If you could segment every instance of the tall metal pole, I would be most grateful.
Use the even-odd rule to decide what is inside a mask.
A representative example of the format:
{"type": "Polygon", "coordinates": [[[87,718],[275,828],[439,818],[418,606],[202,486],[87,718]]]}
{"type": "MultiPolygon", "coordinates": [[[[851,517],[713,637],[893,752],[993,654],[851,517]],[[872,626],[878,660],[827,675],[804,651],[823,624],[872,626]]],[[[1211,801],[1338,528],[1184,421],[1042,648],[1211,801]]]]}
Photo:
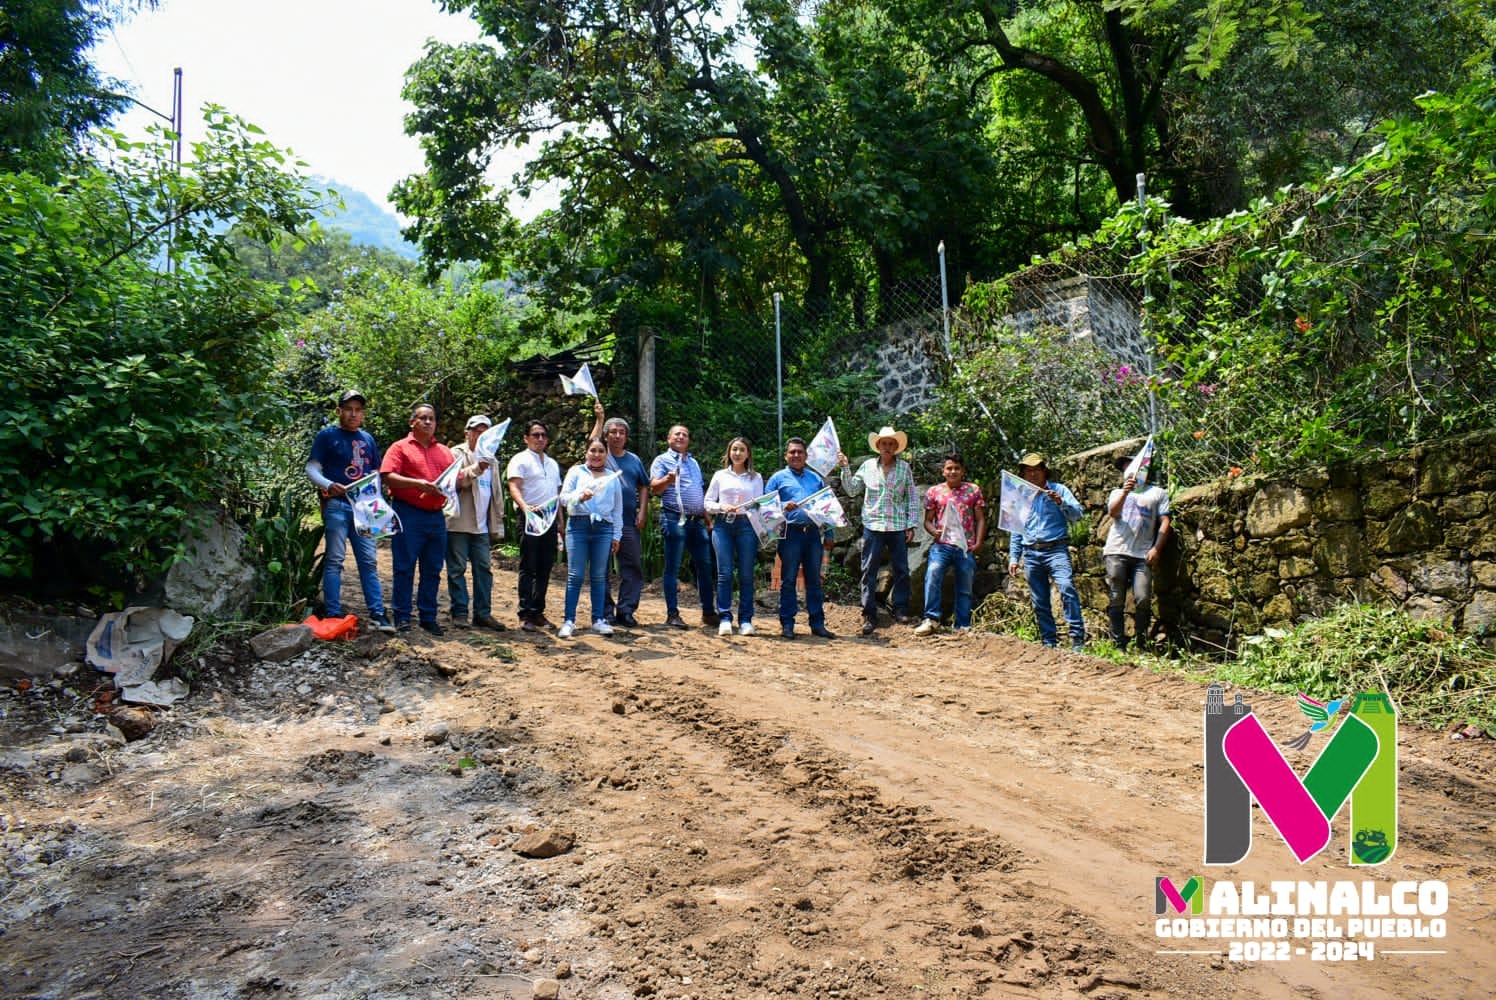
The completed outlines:
{"type": "Polygon", "coordinates": [[[781,298],[781,293],[775,291],[773,295],[775,318],[776,348],[776,378],[778,433],[779,447],[784,448],[783,413],[783,374],[782,351],[781,298]]]}
{"type": "Polygon", "coordinates": [[[173,152],[174,163],[179,173],[182,162],[183,133],[184,125],[183,90],[183,71],[181,67],[176,67],[174,72],[172,115],[173,130],[175,137],[173,152]]]}
{"type": "MultiPolygon", "coordinates": [[[[1155,368],[1154,346],[1148,336],[1146,325],[1146,312],[1149,295],[1147,280],[1145,275],[1142,286],[1144,303],[1140,313],[1140,333],[1143,337],[1147,363],[1147,373],[1149,381],[1148,398],[1149,435],[1156,435],[1158,430],[1157,415],[1157,400],[1154,382],[1155,368]]],[[[1146,193],[1146,175],[1140,171],[1136,176],[1138,206],[1141,218],[1139,239],[1141,253],[1146,254],[1147,247],[1148,225],[1146,193]]]]}
{"type": "Polygon", "coordinates": [[[946,262],[946,249],[943,239],[938,244],[939,269],[941,289],[944,344],[945,355],[949,359],[952,353],[950,326],[950,314],[946,262]]]}

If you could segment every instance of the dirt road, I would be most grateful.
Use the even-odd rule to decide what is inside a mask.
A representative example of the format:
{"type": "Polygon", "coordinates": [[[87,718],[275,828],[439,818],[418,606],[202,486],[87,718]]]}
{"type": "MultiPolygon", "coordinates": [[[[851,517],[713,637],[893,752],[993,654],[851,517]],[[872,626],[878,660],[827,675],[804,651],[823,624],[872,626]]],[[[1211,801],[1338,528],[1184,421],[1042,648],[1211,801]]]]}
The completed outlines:
{"type": "MultiPolygon", "coordinates": [[[[322,648],[284,665],[214,659],[194,681],[194,695],[145,740],[114,748],[93,735],[38,728],[67,696],[10,695],[4,702],[3,837],[8,873],[0,891],[0,996],[23,997],[834,997],[1487,997],[1496,978],[1492,740],[1458,742],[1404,725],[1399,733],[1400,841],[1392,861],[1369,871],[1347,866],[1343,814],[1327,851],[1300,867],[1259,814],[1253,853],[1238,867],[1201,870],[1201,683],[992,636],[918,638],[903,627],[856,639],[854,607],[831,608],[834,641],[647,629],[606,638],[460,632],[322,648]],[[1377,940],[1372,961],[1229,961],[1224,940],[1176,941],[1155,936],[1154,878],[1218,881],[1442,881],[1448,887],[1447,935],[1431,940],[1377,940]],[[556,857],[524,857],[512,850],[524,833],[550,834],[556,857]]],[[[1286,739],[1304,727],[1290,698],[1248,695],[1268,731],[1286,739]]],[[[647,599],[640,619],[663,621],[661,602],[647,599]]],[[[513,594],[513,577],[500,573],[495,592],[513,594]]]]}

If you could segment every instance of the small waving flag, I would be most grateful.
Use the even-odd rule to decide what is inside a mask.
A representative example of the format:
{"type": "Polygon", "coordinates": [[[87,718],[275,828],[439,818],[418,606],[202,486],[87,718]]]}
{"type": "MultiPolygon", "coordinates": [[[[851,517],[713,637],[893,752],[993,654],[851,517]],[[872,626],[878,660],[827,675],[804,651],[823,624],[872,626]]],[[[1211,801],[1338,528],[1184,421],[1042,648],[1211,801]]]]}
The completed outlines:
{"type": "Polygon", "coordinates": [[[841,449],[837,432],[832,419],[828,416],[821,429],[807,447],[807,463],[823,477],[828,477],[837,464],[837,456],[841,449]]]}
{"type": "Polygon", "coordinates": [[[801,501],[799,507],[806,512],[808,518],[820,527],[842,527],[848,524],[847,517],[831,487],[826,487],[801,501]]]}
{"type": "Polygon", "coordinates": [[[510,426],[511,420],[507,418],[496,425],[492,426],[481,434],[477,440],[474,450],[474,455],[478,460],[496,464],[500,445],[510,426]]]}
{"type": "Polygon", "coordinates": [[[598,394],[591,375],[588,364],[584,363],[575,375],[569,378],[564,375],[560,376],[564,395],[586,395],[596,398],[598,394]]]}
{"type": "Polygon", "coordinates": [[[457,458],[436,480],[435,484],[442,492],[445,497],[445,502],[442,509],[444,515],[450,518],[460,516],[460,504],[459,495],[458,476],[463,464],[461,459],[457,458]]]}
{"type": "Polygon", "coordinates": [[[746,515],[762,545],[783,536],[787,520],[779,494],[775,492],[754,499],[747,504],[746,515]]]}
{"type": "Polygon", "coordinates": [[[355,530],[360,534],[377,539],[389,537],[400,532],[401,526],[398,517],[383,496],[380,473],[374,472],[348,485],[348,497],[353,509],[355,530]]]}
{"type": "Polygon", "coordinates": [[[525,512],[525,533],[532,536],[540,536],[545,534],[555,522],[559,511],[559,495],[536,507],[531,508],[525,512]]]}
{"type": "Polygon", "coordinates": [[[1150,467],[1155,452],[1152,435],[1150,435],[1143,446],[1124,471],[1124,478],[1130,476],[1135,477],[1137,486],[1141,488],[1146,485],[1150,467]]]}
{"type": "Polygon", "coordinates": [[[1041,493],[1040,488],[1005,470],[1001,473],[999,528],[1010,532],[1019,533],[1023,531],[1034,504],[1041,493]]]}

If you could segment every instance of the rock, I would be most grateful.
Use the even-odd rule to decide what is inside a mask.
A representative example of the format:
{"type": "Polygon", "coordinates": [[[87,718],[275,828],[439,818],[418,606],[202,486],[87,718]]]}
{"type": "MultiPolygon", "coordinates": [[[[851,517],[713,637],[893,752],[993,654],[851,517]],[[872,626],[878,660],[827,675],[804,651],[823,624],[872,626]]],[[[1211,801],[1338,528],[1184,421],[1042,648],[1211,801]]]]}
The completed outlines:
{"type": "Polygon", "coordinates": [[[563,962],[558,963],[553,973],[555,979],[560,980],[564,980],[570,978],[573,973],[572,966],[567,962],[563,962]]]}
{"type": "Polygon", "coordinates": [[[125,740],[131,742],[144,738],[156,727],[158,721],[154,713],[144,708],[128,705],[118,705],[110,710],[107,714],[108,721],[117,728],[125,740]]]}
{"type": "Polygon", "coordinates": [[[302,624],[287,624],[266,630],[256,635],[249,640],[251,650],[259,660],[271,662],[284,662],[310,649],[314,642],[314,634],[309,626],[302,624]]]}
{"type": "Polygon", "coordinates": [[[1309,524],[1312,518],[1312,508],[1308,497],[1301,489],[1275,484],[1269,484],[1258,491],[1249,505],[1246,518],[1246,530],[1254,538],[1271,537],[1283,534],[1292,529],[1309,524]]]}
{"type": "Polygon", "coordinates": [[[539,859],[551,858],[569,852],[574,846],[574,836],[568,832],[552,829],[526,833],[514,844],[513,851],[521,856],[539,859]]]}
{"type": "Polygon", "coordinates": [[[626,715],[626,707],[625,702],[621,699],[613,699],[611,706],[611,710],[615,715],[626,715]]]}
{"type": "Polygon", "coordinates": [[[0,622],[0,681],[21,677],[43,680],[55,674],[64,675],[64,668],[83,657],[88,637],[95,627],[96,619],[11,611],[0,622]]]}
{"type": "Polygon", "coordinates": [[[439,745],[446,742],[450,734],[450,725],[444,722],[438,722],[429,727],[423,735],[423,739],[426,743],[434,745],[439,745]]]}
{"type": "Polygon", "coordinates": [[[1379,540],[1381,550],[1390,554],[1396,554],[1416,551],[1440,544],[1443,540],[1437,510],[1431,503],[1415,501],[1398,511],[1387,523],[1386,529],[1379,540]]]}
{"type": "Polygon", "coordinates": [[[108,772],[103,768],[93,763],[79,763],[66,766],[61,773],[61,782],[66,785],[77,787],[81,787],[95,784],[104,779],[108,772]]]}
{"type": "Polygon", "coordinates": [[[1469,593],[1471,580],[1469,565],[1458,561],[1441,559],[1434,557],[1413,565],[1410,580],[1413,589],[1426,594],[1442,597],[1461,598],[1469,593]]]}
{"type": "Polygon", "coordinates": [[[1480,591],[1473,598],[1463,611],[1462,628],[1466,631],[1474,632],[1484,628],[1489,628],[1496,623],[1496,592],[1480,591]]]}
{"type": "Polygon", "coordinates": [[[540,979],[535,981],[532,990],[533,1000],[557,1000],[560,994],[560,983],[553,979],[540,979]]]}
{"type": "Polygon", "coordinates": [[[1371,563],[1359,526],[1349,523],[1340,523],[1327,526],[1315,550],[1314,560],[1328,574],[1335,577],[1362,576],[1369,571],[1371,563]]]}
{"type": "Polygon", "coordinates": [[[244,557],[245,532],[223,511],[206,511],[189,519],[184,526],[182,539],[188,557],[174,563],[165,577],[165,605],[195,616],[224,619],[236,617],[249,608],[255,593],[255,569],[244,557]]]}

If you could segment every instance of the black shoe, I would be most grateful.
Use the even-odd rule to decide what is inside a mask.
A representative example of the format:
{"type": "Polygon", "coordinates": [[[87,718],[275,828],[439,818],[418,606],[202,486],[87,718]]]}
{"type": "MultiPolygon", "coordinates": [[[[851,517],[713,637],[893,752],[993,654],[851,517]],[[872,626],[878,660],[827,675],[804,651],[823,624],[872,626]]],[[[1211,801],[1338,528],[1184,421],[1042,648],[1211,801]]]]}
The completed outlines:
{"type": "Polygon", "coordinates": [[[835,635],[823,626],[812,626],[811,631],[812,635],[825,639],[836,639],[835,635]]]}
{"type": "Polygon", "coordinates": [[[702,624],[706,626],[716,626],[720,624],[721,618],[718,612],[703,610],[702,615],[702,624]]]}
{"type": "Polygon", "coordinates": [[[371,621],[374,627],[379,633],[392,634],[396,632],[396,628],[387,615],[371,616],[371,621]]]}
{"type": "Polygon", "coordinates": [[[467,629],[471,627],[469,622],[466,616],[459,617],[454,615],[450,619],[451,626],[455,629],[467,629]]]}
{"type": "Polygon", "coordinates": [[[413,627],[411,622],[407,621],[403,621],[395,623],[395,631],[398,633],[406,633],[411,632],[413,627]]]}
{"type": "Polygon", "coordinates": [[[526,619],[521,622],[521,629],[526,632],[533,633],[540,631],[539,626],[532,620],[526,619]]]}
{"type": "Polygon", "coordinates": [[[895,623],[899,625],[908,625],[911,619],[909,615],[902,612],[895,613],[895,623]]]}
{"type": "Polygon", "coordinates": [[[613,624],[631,629],[636,629],[641,627],[635,617],[632,614],[616,615],[613,624]]]}
{"type": "Polygon", "coordinates": [[[795,639],[795,633],[793,624],[782,625],[781,632],[781,636],[786,639],[795,639]]]}
{"type": "Polygon", "coordinates": [[[861,625],[860,634],[865,637],[871,636],[875,633],[876,627],[875,623],[869,619],[865,619],[861,625]]]}
{"type": "Polygon", "coordinates": [[[435,622],[423,622],[418,623],[420,628],[435,637],[439,637],[444,635],[445,631],[439,623],[435,622]]]}
{"type": "Polygon", "coordinates": [[[670,627],[684,630],[690,628],[678,613],[668,617],[665,624],[670,627]]]}
{"type": "Polygon", "coordinates": [[[548,620],[544,615],[533,617],[532,623],[541,629],[555,629],[556,625],[548,620]]]}
{"type": "Polygon", "coordinates": [[[472,623],[475,627],[484,628],[499,632],[506,631],[506,626],[502,623],[498,621],[490,615],[475,615],[472,620],[472,623]]]}

